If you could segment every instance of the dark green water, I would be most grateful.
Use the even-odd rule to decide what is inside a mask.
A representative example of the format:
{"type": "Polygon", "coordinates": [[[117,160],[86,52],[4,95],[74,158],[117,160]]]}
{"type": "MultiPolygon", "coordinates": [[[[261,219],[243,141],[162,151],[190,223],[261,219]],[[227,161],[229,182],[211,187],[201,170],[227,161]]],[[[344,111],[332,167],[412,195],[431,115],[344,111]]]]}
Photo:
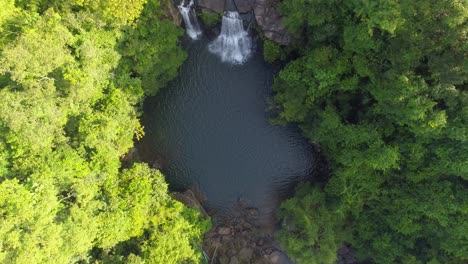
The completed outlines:
{"type": "Polygon", "coordinates": [[[261,54],[257,52],[243,65],[232,65],[222,62],[219,58],[208,51],[208,40],[202,39],[186,45],[189,56],[181,69],[179,77],[175,80],[156,97],[147,99],[143,118],[146,134],[143,144],[151,152],[148,156],[157,157],[168,180],[173,188],[181,188],[196,185],[208,196],[208,206],[220,209],[228,207],[236,200],[241,199],[255,206],[261,207],[267,205],[294,179],[312,174],[312,148],[294,127],[273,126],[268,122],[269,114],[265,111],[267,98],[272,95],[271,89],[273,78],[272,68],[264,62],[261,54]]]}

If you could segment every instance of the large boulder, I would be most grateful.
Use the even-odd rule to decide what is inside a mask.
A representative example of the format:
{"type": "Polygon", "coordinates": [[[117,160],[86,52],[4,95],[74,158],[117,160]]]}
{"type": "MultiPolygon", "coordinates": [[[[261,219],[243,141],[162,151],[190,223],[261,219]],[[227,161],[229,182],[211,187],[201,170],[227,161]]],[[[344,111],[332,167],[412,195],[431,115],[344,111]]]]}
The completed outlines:
{"type": "Polygon", "coordinates": [[[198,5],[202,10],[203,11],[214,12],[219,13],[223,13],[224,11],[225,1],[223,0],[198,0],[198,5]]]}
{"type": "Polygon", "coordinates": [[[282,45],[289,45],[291,41],[291,36],[287,31],[282,21],[282,17],[277,8],[280,0],[256,0],[254,9],[256,21],[262,30],[266,38],[275,42],[282,45]]]}

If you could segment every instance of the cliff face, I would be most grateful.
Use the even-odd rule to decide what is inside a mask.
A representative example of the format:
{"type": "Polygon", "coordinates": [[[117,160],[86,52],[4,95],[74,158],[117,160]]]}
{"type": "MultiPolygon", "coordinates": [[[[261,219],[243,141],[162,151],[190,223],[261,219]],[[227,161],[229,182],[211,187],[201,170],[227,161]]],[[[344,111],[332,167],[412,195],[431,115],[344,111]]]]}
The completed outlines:
{"type": "Polygon", "coordinates": [[[255,0],[236,0],[234,1],[237,7],[239,12],[242,13],[247,13],[252,11],[253,10],[254,10],[256,2],[258,2],[255,0]]]}
{"type": "Polygon", "coordinates": [[[164,10],[162,18],[168,19],[168,20],[172,21],[175,25],[180,26],[182,23],[182,18],[177,8],[171,0],[162,0],[161,2],[161,6],[163,9],[164,10]]]}
{"type": "MultiPolygon", "coordinates": [[[[279,0],[234,0],[238,10],[241,13],[253,12],[257,23],[263,32],[266,38],[282,45],[286,45],[290,44],[291,38],[290,34],[286,30],[282,22],[282,18],[277,8],[279,0]]],[[[210,12],[223,13],[225,5],[225,0],[199,0],[197,5],[201,8],[202,12],[210,12]]]]}
{"type": "MultiPolygon", "coordinates": [[[[279,0],[254,0],[255,2],[254,11],[256,20],[258,24],[264,33],[265,37],[277,43],[282,45],[286,45],[290,44],[291,38],[290,34],[287,31],[282,21],[281,15],[277,9],[278,3],[279,5],[279,0]]],[[[237,0],[240,1],[248,1],[246,0],[237,0]]]]}
{"type": "Polygon", "coordinates": [[[224,0],[198,0],[198,7],[200,7],[201,8],[203,12],[211,12],[222,13],[224,10],[224,0]]]}

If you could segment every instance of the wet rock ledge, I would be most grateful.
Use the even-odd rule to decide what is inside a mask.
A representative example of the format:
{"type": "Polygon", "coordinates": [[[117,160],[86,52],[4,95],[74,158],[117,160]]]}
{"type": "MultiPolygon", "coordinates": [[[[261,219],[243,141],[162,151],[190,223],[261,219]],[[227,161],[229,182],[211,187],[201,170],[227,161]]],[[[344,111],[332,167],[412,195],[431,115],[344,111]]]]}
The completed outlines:
{"type": "MultiPolygon", "coordinates": [[[[281,45],[289,45],[291,41],[291,37],[284,26],[282,17],[277,8],[280,1],[278,0],[233,0],[237,8],[240,13],[253,13],[256,21],[259,27],[263,32],[265,37],[281,45]]],[[[202,13],[223,13],[225,5],[224,0],[198,0],[198,6],[202,13]]]]}

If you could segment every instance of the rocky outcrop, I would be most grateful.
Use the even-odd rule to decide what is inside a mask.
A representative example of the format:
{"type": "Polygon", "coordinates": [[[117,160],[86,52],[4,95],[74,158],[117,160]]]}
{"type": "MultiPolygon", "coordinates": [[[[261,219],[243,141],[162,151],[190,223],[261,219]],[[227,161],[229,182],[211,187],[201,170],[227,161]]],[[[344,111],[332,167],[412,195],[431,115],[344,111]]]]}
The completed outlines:
{"type": "Polygon", "coordinates": [[[176,193],[173,194],[173,198],[179,201],[185,205],[189,207],[193,208],[199,211],[203,217],[208,218],[209,216],[207,212],[201,203],[200,200],[194,192],[193,190],[189,189],[184,192],[176,193]]]}
{"type": "Polygon", "coordinates": [[[162,12],[163,16],[163,18],[167,19],[173,22],[175,25],[180,26],[182,23],[182,18],[177,8],[173,3],[171,0],[164,0],[162,1],[161,2],[161,7],[163,8],[164,12],[162,12]]]}
{"type": "MultiPolygon", "coordinates": [[[[199,7],[204,11],[222,13],[225,11],[226,4],[225,0],[198,0],[198,7],[199,7]]],[[[253,11],[255,4],[256,0],[236,0],[232,2],[234,2],[237,8],[239,13],[247,13],[253,11]]],[[[230,1],[227,5],[231,5],[230,1]]]]}
{"type": "MultiPolygon", "coordinates": [[[[254,12],[256,21],[266,38],[281,45],[289,45],[291,41],[291,36],[287,31],[282,21],[282,17],[277,8],[280,1],[278,0],[233,0],[240,13],[245,13],[254,12]]],[[[202,12],[210,12],[223,13],[225,8],[225,0],[198,0],[198,6],[202,12]]]]}
{"type": "Polygon", "coordinates": [[[271,40],[277,43],[282,45],[286,45],[290,44],[291,40],[291,36],[287,31],[282,21],[282,17],[277,8],[280,0],[256,0],[254,9],[255,15],[256,20],[259,26],[262,30],[266,38],[271,40]]]}
{"type": "Polygon", "coordinates": [[[247,13],[253,11],[253,10],[255,6],[256,0],[236,0],[234,1],[235,3],[239,13],[247,13]]]}
{"type": "MultiPolygon", "coordinates": [[[[277,8],[280,1],[278,0],[229,0],[234,2],[239,13],[245,13],[254,12],[256,21],[266,38],[281,45],[289,45],[291,41],[291,36],[287,31],[282,21],[282,17],[277,8]]],[[[225,0],[198,0],[198,6],[202,12],[214,13],[212,12],[223,13],[225,9],[225,0]]]]}
{"type": "Polygon", "coordinates": [[[204,11],[220,13],[223,13],[225,4],[224,5],[224,0],[198,0],[198,7],[199,7],[204,11]]]}
{"type": "Polygon", "coordinates": [[[229,264],[254,263],[257,264],[270,264],[291,263],[286,255],[280,249],[273,235],[273,231],[270,227],[266,227],[263,218],[264,216],[255,208],[247,206],[241,202],[234,205],[230,211],[230,215],[221,218],[217,218],[213,227],[204,237],[204,249],[207,254],[210,263],[229,264]]]}

